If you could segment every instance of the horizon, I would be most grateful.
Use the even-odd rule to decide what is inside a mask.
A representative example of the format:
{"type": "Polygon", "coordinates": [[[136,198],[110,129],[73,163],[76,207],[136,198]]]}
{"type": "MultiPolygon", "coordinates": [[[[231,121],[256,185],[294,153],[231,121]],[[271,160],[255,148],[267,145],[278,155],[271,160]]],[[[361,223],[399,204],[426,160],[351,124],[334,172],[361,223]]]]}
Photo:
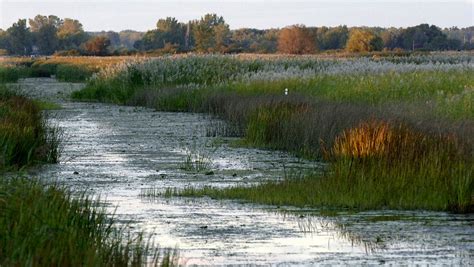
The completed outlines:
{"type": "Polygon", "coordinates": [[[370,27],[397,28],[413,26],[425,23],[443,28],[457,27],[464,28],[474,26],[474,6],[472,1],[409,1],[405,0],[376,2],[372,1],[347,0],[341,1],[270,1],[266,0],[252,1],[236,1],[232,0],[218,1],[214,0],[210,1],[189,0],[181,1],[153,1],[137,0],[120,1],[100,0],[95,2],[70,0],[64,1],[51,0],[40,3],[27,0],[0,0],[0,28],[5,30],[19,19],[32,18],[37,15],[55,15],[61,18],[70,18],[79,20],[86,31],[90,32],[130,30],[144,32],[155,28],[156,21],[161,18],[174,17],[181,22],[197,19],[207,13],[215,13],[223,17],[231,29],[248,28],[264,29],[279,28],[296,24],[303,24],[309,27],[333,26],[346,25],[350,27],[365,26],[370,27]],[[367,13],[371,16],[360,16],[367,13]]]}

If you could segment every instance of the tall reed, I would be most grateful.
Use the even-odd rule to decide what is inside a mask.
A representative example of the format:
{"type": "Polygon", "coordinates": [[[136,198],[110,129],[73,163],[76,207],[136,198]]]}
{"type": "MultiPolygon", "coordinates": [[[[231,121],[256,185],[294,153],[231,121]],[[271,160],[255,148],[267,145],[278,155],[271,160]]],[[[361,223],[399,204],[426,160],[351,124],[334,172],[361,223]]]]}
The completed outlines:
{"type": "Polygon", "coordinates": [[[172,254],[159,255],[159,251],[150,247],[151,243],[147,242],[140,233],[136,235],[127,233],[124,227],[118,225],[113,217],[109,216],[100,201],[92,199],[85,195],[75,196],[67,189],[57,184],[47,185],[28,178],[0,178],[0,265],[5,266],[157,266],[167,266],[176,264],[176,259],[172,254]]]}
{"type": "Polygon", "coordinates": [[[36,162],[57,162],[60,152],[60,130],[53,127],[48,126],[42,118],[41,111],[35,102],[11,92],[4,86],[0,88],[0,154],[0,170],[9,169],[17,169],[36,162]]]}

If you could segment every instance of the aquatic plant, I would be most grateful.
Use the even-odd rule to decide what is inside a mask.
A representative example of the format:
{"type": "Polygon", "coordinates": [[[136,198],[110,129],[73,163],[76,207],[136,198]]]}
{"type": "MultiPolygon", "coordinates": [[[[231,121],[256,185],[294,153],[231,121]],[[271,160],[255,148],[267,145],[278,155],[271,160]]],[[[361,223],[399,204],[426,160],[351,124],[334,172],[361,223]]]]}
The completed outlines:
{"type": "Polygon", "coordinates": [[[212,160],[211,155],[213,151],[206,151],[197,147],[195,143],[194,145],[185,149],[185,156],[183,162],[179,166],[180,169],[190,172],[206,172],[210,170],[212,166],[212,160]]]}

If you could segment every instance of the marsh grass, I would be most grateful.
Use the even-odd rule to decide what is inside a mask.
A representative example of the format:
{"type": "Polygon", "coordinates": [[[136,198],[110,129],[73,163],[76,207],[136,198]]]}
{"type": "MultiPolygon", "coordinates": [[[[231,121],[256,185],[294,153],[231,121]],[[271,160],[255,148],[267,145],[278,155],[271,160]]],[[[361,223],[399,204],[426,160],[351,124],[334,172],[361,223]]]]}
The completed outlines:
{"type": "Polygon", "coordinates": [[[93,200],[85,195],[75,196],[65,188],[56,184],[46,185],[29,178],[0,178],[0,265],[5,266],[142,266],[146,265],[155,266],[167,266],[175,264],[177,255],[168,251],[160,256],[160,251],[152,248],[152,243],[145,240],[142,234],[131,234],[126,232],[126,227],[119,226],[103,207],[99,200],[93,200]]]}
{"type": "MultiPolygon", "coordinates": [[[[474,82],[472,64],[472,53],[467,55],[412,57],[403,60],[389,59],[325,59],[309,57],[272,57],[268,58],[228,56],[192,56],[170,57],[134,61],[110,66],[95,75],[89,82],[87,87],[73,95],[76,99],[87,100],[95,100],[125,104],[144,90],[150,95],[152,90],[160,91],[164,88],[181,88],[194,88],[199,90],[210,89],[214,92],[237,92],[243,94],[260,94],[265,93],[282,94],[285,87],[289,89],[290,94],[295,93],[313,96],[323,99],[372,105],[382,105],[388,102],[422,102],[429,103],[439,115],[445,115],[454,118],[469,118],[474,115],[472,105],[464,105],[472,99],[472,89],[474,82]]],[[[183,94],[168,94],[169,99],[161,98],[158,106],[164,108],[184,110],[189,108],[189,104],[194,104],[193,98],[185,98],[183,94]]],[[[191,95],[203,95],[190,90],[191,95]]]]}
{"type": "Polygon", "coordinates": [[[0,83],[15,82],[22,76],[20,68],[8,67],[4,67],[0,66],[0,83]]]}
{"type": "Polygon", "coordinates": [[[201,172],[210,170],[212,165],[212,160],[206,155],[204,155],[200,153],[194,153],[190,151],[188,151],[183,161],[180,165],[180,169],[191,172],[201,172]]]}
{"type": "Polygon", "coordinates": [[[19,78],[36,77],[49,77],[53,76],[61,81],[68,82],[83,82],[90,78],[93,74],[98,72],[108,66],[132,59],[132,57],[53,57],[35,58],[8,58],[0,60],[0,83],[11,82],[16,82],[19,78]]]}
{"type": "Polygon", "coordinates": [[[447,210],[459,212],[470,212],[473,206],[473,157],[474,113],[472,102],[474,82],[471,55],[459,58],[429,56],[403,59],[316,60],[306,57],[242,60],[230,57],[196,57],[139,62],[127,64],[101,72],[89,82],[87,88],[72,95],[77,99],[112,102],[120,104],[141,105],[167,111],[185,111],[210,113],[227,122],[228,126],[219,125],[214,135],[220,132],[244,137],[245,144],[264,148],[285,150],[307,158],[328,160],[330,164],[325,174],[308,174],[303,177],[289,178],[282,182],[266,182],[260,185],[227,189],[189,188],[175,194],[192,196],[207,195],[218,198],[236,198],[265,204],[364,209],[377,209],[381,208],[447,210]],[[283,94],[285,88],[289,88],[287,96],[283,94]]]}
{"type": "MultiPolygon", "coordinates": [[[[160,254],[160,250],[154,248],[151,242],[144,239],[143,234],[131,234],[125,231],[126,227],[118,225],[113,217],[108,214],[100,200],[94,200],[85,194],[74,194],[59,184],[46,184],[29,177],[16,176],[11,172],[0,177],[0,266],[127,266],[160,265],[164,266],[175,265],[177,261],[177,252],[165,251],[160,254]]],[[[3,85],[0,89],[0,147],[1,171],[13,171],[27,167],[34,163],[42,162],[57,163],[61,152],[62,131],[58,128],[46,125],[39,106],[36,102],[8,90],[3,85]]]]}
{"type": "Polygon", "coordinates": [[[210,171],[212,167],[212,155],[216,150],[218,146],[211,145],[207,145],[207,144],[203,147],[198,147],[195,143],[191,146],[186,148],[185,156],[183,160],[179,165],[179,168],[188,172],[195,172],[197,173],[210,171]]]}
{"type": "Polygon", "coordinates": [[[22,96],[7,90],[5,87],[0,87],[0,94],[0,170],[18,169],[24,166],[39,162],[48,162],[53,163],[57,162],[60,155],[60,141],[61,131],[57,128],[48,126],[42,116],[39,106],[34,102],[22,96]]]}
{"type": "Polygon", "coordinates": [[[258,203],[277,205],[290,205],[302,207],[315,207],[346,208],[359,210],[374,209],[413,209],[444,210],[464,213],[473,211],[474,171],[472,157],[463,153],[457,148],[459,144],[452,137],[432,136],[417,132],[404,125],[390,124],[383,122],[369,122],[345,131],[338,137],[327,155],[330,164],[324,174],[313,173],[295,177],[286,177],[284,181],[267,182],[249,187],[240,186],[224,189],[209,188],[187,188],[183,190],[169,190],[165,196],[208,196],[220,199],[224,198],[241,199],[258,203]]]}

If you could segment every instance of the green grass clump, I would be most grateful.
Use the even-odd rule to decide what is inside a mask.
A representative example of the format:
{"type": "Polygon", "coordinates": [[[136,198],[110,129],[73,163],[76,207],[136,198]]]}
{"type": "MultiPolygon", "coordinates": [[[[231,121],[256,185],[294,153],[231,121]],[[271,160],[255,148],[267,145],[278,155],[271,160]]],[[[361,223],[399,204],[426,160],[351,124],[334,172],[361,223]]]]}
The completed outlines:
{"type": "Polygon", "coordinates": [[[17,68],[11,67],[1,67],[0,65],[0,83],[15,82],[20,78],[20,72],[17,68]]]}
{"type": "Polygon", "coordinates": [[[40,107],[33,101],[9,91],[4,87],[0,87],[0,170],[15,169],[38,162],[47,162],[54,163],[58,161],[60,150],[60,130],[47,126],[42,117],[40,107]]]}
{"type": "Polygon", "coordinates": [[[56,62],[52,62],[39,60],[39,61],[33,63],[30,68],[31,73],[28,77],[49,77],[54,75],[59,81],[68,82],[83,82],[87,80],[96,71],[82,65],[75,65],[70,63],[56,62]]]}
{"type": "Polygon", "coordinates": [[[70,82],[83,82],[87,80],[88,78],[92,76],[95,71],[90,69],[83,66],[78,66],[65,64],[61,64],[56,67],[56,71],[55,73],[56,77],[59,81],[70,82]]]}
{"type": "Polygon", "coordinates": [[[115,64],[126,59],[118,57],[114,58],[108,58],[100,59],[92,57],[47,57],[45,58],[39,58],[29,59],[23,58],[16,58],[6,59],[0,62],[0,83],[15,82],[20,78],[37,77],[48,77],[55,76],[59,81],[68,82],[84,82],[104,67],[111,64],[115,64]]]}
{"type": "MultiPolygon", "coordinates": [[[[57,185],[45,185],[33,180],[25,178],[0,178],[0,265],[5,266],[142,266],[147,264],[158,265],[158,251],[153,252],[140,235],[127,235],[123,228],[119,227],[112,217],[108,216],[105,210],[98,201],[94,201],[83,195],[75,198],[67,189],[57,185]]],[[[170,265],[174,262],[169,255],[165,257],[164,265],[170,265]]]]}

